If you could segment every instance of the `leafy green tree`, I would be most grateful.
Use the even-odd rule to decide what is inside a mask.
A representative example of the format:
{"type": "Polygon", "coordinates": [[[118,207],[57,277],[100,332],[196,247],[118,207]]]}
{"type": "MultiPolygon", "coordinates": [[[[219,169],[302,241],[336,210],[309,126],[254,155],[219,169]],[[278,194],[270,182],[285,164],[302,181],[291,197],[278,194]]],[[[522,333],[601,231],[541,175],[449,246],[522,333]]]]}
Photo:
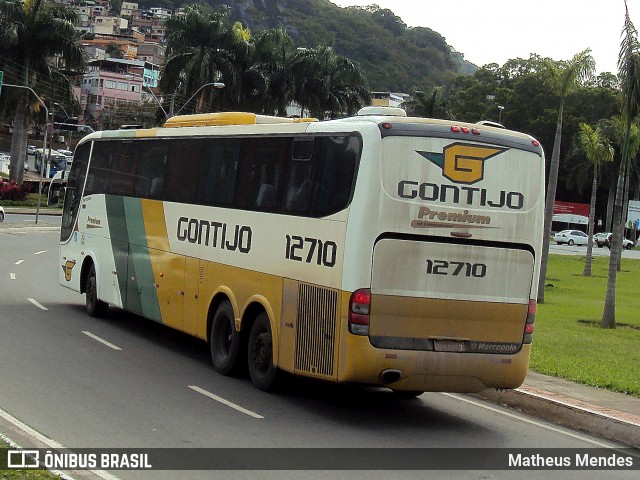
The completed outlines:
{"type": "Polygon", "coordinates": [[[123,54],[118,44],[114,42],[110,42],[107,46],[105,50],[105,52],[109,57],[114,58],[123,58],[123,54]]]}
{"type": "Polygon", "coordinates": [[[441,88],[434,88],[430,93],[423,90],[415,90],[412,95],[412,99],[402,104],[409,115],[428,118],[438,118],[445,119],[449,117],[446,109],[446,105],[441,88]]]}
{"type": "MultiPolygon", "coordinates": [[[[73,94],[67,77],[49,63],[49,58],[58,57],[66,69],[82,69],[85,64],[85,54],[78,41],[78,35],[73,26],[78,14],[70,7],[60,7],[50,8],[44,0],[35,0],[24,2],[20,0],[0,0],[0,56],[6,61],[4,82],[32,88],[36,91],[47,93],[50,107],[56,95],[63,101],[73,94]]],[[[26,89],[3,88],[3,96],[10,97],[5,104],[14,112],[10,167],[10,179],[21,185],[23,178],[23,168],[28,138],[28,126],[31,118],[38,113],[40,105],[34,101],[33,95],[26,89]]],[[[46,124],[50,119],[44,118],[46,124]]]]}
{"type": "Polygon", "coordinates": [[[543,239],[543,249],[541,259],[540,277],[538,291],[538,303],[544,303],[544,287],[545,283],[554,203],[555,202],[559,168],[564,106],[567,96],[581,85],[584,81],[590,77],[595,68],[595,64],[589,48],[575,55],[575,56],[559,68],[557,64],[549,63],[549,71],[552,81],[552,86],[560,98],[560,104],[558,110],[555,139],[550,163],[546,197],[543,239]]]}
{"type": "Polygon", "coordinates": [[[588,226],[588,243],[583,276],[591,276],[592,256],[595,212],[598,177],[600,167],[603,163],[612,161],[614,156],[614,151],[612,146],[599,127],[593,128],[589,125],[585,123],[580,123],[579,142],[583,148],[584,154],[593,168],[592,182],[588,226]]]}

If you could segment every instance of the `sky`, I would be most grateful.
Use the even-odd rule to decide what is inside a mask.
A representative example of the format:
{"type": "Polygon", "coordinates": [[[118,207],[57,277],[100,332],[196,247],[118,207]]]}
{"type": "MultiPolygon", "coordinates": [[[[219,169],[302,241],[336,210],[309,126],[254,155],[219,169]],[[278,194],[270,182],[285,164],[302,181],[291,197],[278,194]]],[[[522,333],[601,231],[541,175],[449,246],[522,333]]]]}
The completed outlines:
{"type": "MultiPolygon", "coordinates": [[[[463,54],[465,59],[479,66],[491,63],[504,64],[507,60],[515,58],[528,58],[533,53],[556,60],[569,60],[576,54],[589,47],[595,60],[597,73],[606,72],[618,73],[617,62],[625,16],[624,0],[537,0],[533,1],[513,0],[455,0],[451,1],[433,0],[329,0],[335,4],[341,6],[378,4],[381,8],[389,8],[409,26],[427,27],[439,33],[453,49],[463,54]]],[[[631,20],[636,28],[640,30],[640,0],[627,0],[631,20]]]]}

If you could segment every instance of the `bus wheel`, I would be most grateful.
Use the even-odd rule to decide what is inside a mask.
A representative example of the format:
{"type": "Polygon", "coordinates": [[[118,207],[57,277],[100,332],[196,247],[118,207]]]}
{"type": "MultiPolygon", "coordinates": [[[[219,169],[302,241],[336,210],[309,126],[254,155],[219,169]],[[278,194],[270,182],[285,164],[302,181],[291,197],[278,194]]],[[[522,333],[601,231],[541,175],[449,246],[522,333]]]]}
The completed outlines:
{"type": "Polygon", "coordinates": [[[95,268],[92,264],[88,277],[86,287],[86,310],[89,315],[93,317],[100,317],[105,315],[108,307],[108,304],[102,301],[97,298],[97,285],[95,268]]]}
{"type": "Polygon", "coordinates": [[[241,334],[236,330],[234,319],[233,310],[230,302],[226,301],[219,305],[213,318],[210,333],[210,348],[212,361],[216,371],[225,375],[231,374],[237,370],[241,340],[241,334]]]}
{"type": "Polygon", "coordinates": [[[248,341],[248,369],[253,385],[260,390],[267,391],[273,390],[275,387],[278,370],[273,364],[272,334],[268,317],[263,311],[256,319],[251,328],[248,341]]]}
{"type": "Polygon", "coordinates": [[[417,397],[423,394],[425,392],[421,391],[408,391],[396,390],[392,390],[393,393],[396,398],[403,399],[412,399],[417,397]]]}

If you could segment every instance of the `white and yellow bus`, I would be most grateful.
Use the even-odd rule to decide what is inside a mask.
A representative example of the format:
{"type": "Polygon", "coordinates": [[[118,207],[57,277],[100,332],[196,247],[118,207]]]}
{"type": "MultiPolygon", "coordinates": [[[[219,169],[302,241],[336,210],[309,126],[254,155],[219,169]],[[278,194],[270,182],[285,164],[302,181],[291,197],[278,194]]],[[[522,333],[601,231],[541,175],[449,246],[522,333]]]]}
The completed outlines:
{"type": "Polygon", "coordinates": [[[331,381],[383,386],[407,397],[426,391],[478,392],[489,387],[516,388],[525,379],[531,348],[543,227],[544,155],[539,142],[527,135],[489,126],[407,117],[402,110],[368,107],[354,117],[324,122],[300,121],[242,113],[210,114],[172,117],[162,128],[95,132],[77,145],[67,186],[61,232],[60,284],[86,295],[86,312],[96,317],[112,305],[209,341],[214,368],[225,375],[247,368],[256,388],[271,390],[279,371],[331,381]]]}

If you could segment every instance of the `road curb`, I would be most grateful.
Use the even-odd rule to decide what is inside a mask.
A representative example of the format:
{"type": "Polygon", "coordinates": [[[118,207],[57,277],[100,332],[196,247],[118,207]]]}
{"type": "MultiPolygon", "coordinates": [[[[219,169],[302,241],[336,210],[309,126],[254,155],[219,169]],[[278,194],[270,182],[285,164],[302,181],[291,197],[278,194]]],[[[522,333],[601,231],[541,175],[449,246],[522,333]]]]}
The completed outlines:
{"type": "Polygon", "coordinates": [[[636,448],[640,448],[640,425],[608,414],[604,411],[598,411],[595,405],[595,409],[546,396],[543,392],[526,391],[528,387],[524,386],[518,389],[501,391],[491,390],[486,390],[474,396],[519,410],[526,414],[551,421],[557,424],[580,430],[619,443],[636,448]]]}

